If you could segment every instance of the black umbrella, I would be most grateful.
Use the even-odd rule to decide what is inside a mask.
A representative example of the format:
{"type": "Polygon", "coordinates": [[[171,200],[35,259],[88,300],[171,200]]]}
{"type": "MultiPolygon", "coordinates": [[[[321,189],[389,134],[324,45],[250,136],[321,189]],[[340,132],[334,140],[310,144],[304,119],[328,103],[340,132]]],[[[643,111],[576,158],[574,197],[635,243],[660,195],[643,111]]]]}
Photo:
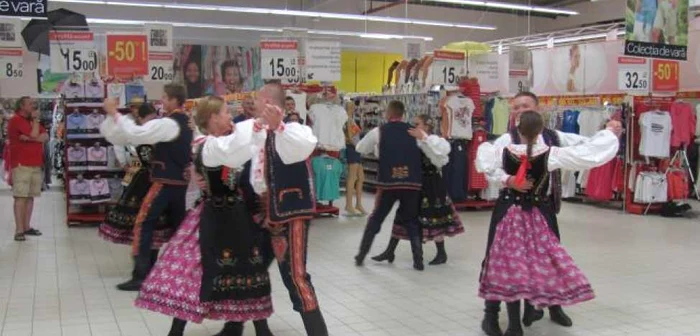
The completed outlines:
{"type": "Polygon", "coordinates": [[[88,30],[87,21],[84,15],[68,10],[61,8],[47,13],[47,20],[39,19],[32,19],[26,27],[22,31],[22,35],[28,50],[42,54],[49,55],[50,51],[49,44],[49,32],[59,30],[88,30]]]}

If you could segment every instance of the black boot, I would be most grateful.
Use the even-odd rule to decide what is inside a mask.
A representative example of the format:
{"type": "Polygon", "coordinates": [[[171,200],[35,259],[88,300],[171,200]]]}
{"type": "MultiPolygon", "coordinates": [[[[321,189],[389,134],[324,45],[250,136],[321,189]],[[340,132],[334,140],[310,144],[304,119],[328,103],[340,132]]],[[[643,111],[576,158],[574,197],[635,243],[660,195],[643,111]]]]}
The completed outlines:
{"type": "Polygon", "coordinates": [[[447,262],[447,256],[445,248],[445,244],[443,240],[442,242],[436,242],[437,254],[434,259],[430,262],[429,261],[429,265],[439,265],[443,264],[447,262]]]}
{"type": "Polygon", "coordinates": [[[376,235],[367,228],[366,228],[363,234],[362,240],[360,246],[358,254],[355,256],[355,260],[356,266],[363,266],[364,260],[370,249],[375,236],[376,235]]]}
{"type": "Polygon", "coordinates": [[[213,336],[242,336],[243,334],[243,323],[241,322],[226,322],[224,325],[223,329],[218,333],[213,336]]]}
{"type": "Polygon", "coordinates": [[[182,336],[184,335],[184,331],[187,321],[175,318],[174,318],[172,323],[171,328],[168,334],[168,336],[182,336]]]}
{"type": "Polygon", "coordinates": [[[524,326],[528,327],[532,325],[532,323],[542,319],[545,313],[541,310],[538,310],[527,301],[525,300],[523,317],[522,321],[524,326]]]}
{"type": "Polygon", "coordinates": [[[482,329],[487,336],[503,336],[503,333],[499,325],[498,321],[500,309],[500,302],[487,300],[485,303],[484,318],[482,322],[482,329]]]}
{"type": "MultiPolygon", "coordinates": [[[[159,250],[155,249],[156,250],[151,250],[150,259],[150,268],[152,269],[155,264],[157,261],[159,253],[159,250]]],[[[149,271],[150,273],[150,270],[149,271]]]]}
{"type": "Polygon", "coordinates": [[[411,237],[411,246],[413,257],[413,268],[422,272],[424,269],[423,257],[422,242],[420,237],[411,237]]]}
{"type": "Polygon", "coordinates": [[[565,313],[561,307],[562,306],[551,306],[550,308],[549,306],[550,317],[552,321],[562,326],[566,327],[570,327],[574,324],[573,323],[570,317],[565,313]]]}
{"type": "Polygon", "coordinates": [[[306,332],[308,336],[328,336],[328,330],[321,312],[319,309],[309,312],[305,312],[301,313],[301,315],[306,332]]]}
{"type": "Polygon", "coordinates": [[[139,258],[137,255],[134,259],[134,269],[132,272],[132,278],[126,282],[116,285],[117,289],[123,291],[139,291],[143,282],[148,274],[151,267],[150,262],[150,256],[147,256],[147,258],[139,258]]]}
{"type": "Polygon", "coordinates": [[[389,244],[384,252],[379,255],[370,258],[378,262],[387,261],[392,264],[395,259],[395,251],[399,242],[399,239],[395,238],[392,237],[389,242],[389,244]]]}
{"type": "Polygon", "coordinates": [[[522,327],[520,319],[520,309],[521,305],[519,300],[507,303],[507,311],[509,319],[507,331],[504,334],[504,336],[523,336],[524,333],[522,327]]]}
{"type": "Polygon", "coordinates": [[[268,324],[266,319],[262,320],[253,321],[256,332],[256,336],[274,336],[274,335],[269,328],[268,324]]]}

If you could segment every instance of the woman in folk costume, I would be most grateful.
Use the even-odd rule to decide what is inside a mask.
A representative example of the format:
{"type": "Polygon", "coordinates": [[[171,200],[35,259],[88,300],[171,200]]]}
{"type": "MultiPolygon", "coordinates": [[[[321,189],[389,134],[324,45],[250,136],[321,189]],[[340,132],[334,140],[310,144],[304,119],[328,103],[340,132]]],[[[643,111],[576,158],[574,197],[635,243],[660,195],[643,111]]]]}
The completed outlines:
{"type": "Polygon", "coordinates": [[[194,163],[196,173],[204,179],[203,200],[191,210],[144,283],[135,306],[175,317],[168,336],[182,336],[188,320],[199,324],[205,319],[223,320],[227,322],[218,336],[240,336],[243,332],[243,322],[253,320],[257,336],[272,336],[266,320],[273,312],[270,290],[270,281],[267,268],[272,257],[269,234],[261,227],[258,216],[261,211],[258,199],[248,195],[254,195],[250,180],[250,164],[245,164],[252,156],[251,146],[258,132],[254,132],[254,125],[262,121],[250,120],[234,125],[226,104],[221,98],[211,96],[200,99],[195,117],[196,125],[209,136],[197,145],[194,163]]]}
{"type": "Polygon", "coordinates": [[[595,135],[588,143],[565,148],[551,147],[537,141],[544,127],[542,116],[533,110],[521,113],[517,130],[526,144],[501,147],[486,143],[479,147],[477,157],[477,170],[486,173],[501,168],[513,177],[518,188],[505,188],[500,196],[505,205],[494,210],[494,235],[488,238],[487,250],[480,278],[479,296],[487,300],[506,301],[509,321],[505,336],[519,336],[523,334],[520,318],[520,300],[527,300],[537,308],[555,305],[570,305],[593,299],[594,295],[591,285],[549,227],[548,222],[554,214],[553,206],[546,195],[549,185],[549,172],[557,169],[584,170],[603,165],[615,157],[619,146],[618,137],[620,130],[611,126],[595,135]]]}
{"type": "MultiPolygon", "coordinates": [[[[128,168],[125,180],[128,184],[116,205],[107,212],[105,222],[100,225],[98,233],[101,238],[114,243],[131,245],[134,238],[134,225],[141,203],[151,187],[150,174],[151,153],[153,149],[153,145],[140,145],[135,148],[136,157],[128,168]]],[[[155,263],[158,253],[158,249],[169,240],[175,229],[168,226],[164,218],[158,224],[154,232],[151,256],[151,262],[155,263]]],[[[157,112],[151,104],[142,104],[137,108],[133,108],[131,114],[124,117],[134,118],[142,125],[153,119],[157,118],[157,112]]]]}
{"type": "MultiPolygon", "coordinates": [[[[437,249],[437,256],[428,264],[437,265],[446,263],[447,257],[444,241],[445,236],[450,237],[463,233],[464,228],[453,204],[447,193],[446,183],[441,175],[441,168],[449,162],[450,145],[444,138],[431,134],[432,128],[429,124],[430,118],[426,115],[417,115],[414,120],[414,128],[408,132],[418,140],[418,145],[422,152],[423,177],[418,217],[421,228],[423,241],[435,241],[437,249]]],[[[392,263],[395,257],[394,253],[400,239],[410,240],[405,228],[395,222],[392,229],[392,236],[386,251],[372,258],[376,261],[387,261],[392,263]]]]}

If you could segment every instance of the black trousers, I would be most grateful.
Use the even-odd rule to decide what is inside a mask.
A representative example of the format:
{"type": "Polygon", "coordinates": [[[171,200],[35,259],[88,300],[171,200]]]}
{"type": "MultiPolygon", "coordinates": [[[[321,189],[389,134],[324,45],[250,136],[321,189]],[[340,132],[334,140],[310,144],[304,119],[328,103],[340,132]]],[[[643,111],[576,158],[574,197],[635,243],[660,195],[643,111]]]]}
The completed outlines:
{"type": "Polygon", "coordinates": [[[375,206],[368,220],[365,231],[375,235],[380,232],[382,224],[392,209],[394,204],[398,201],[399,205],[394,222],[404,227],[412,240],[415,237],[420,237],[419,223],[418,219],[420,204],[420,190],[394,189],[384,190],[386,189],[377,189],[375,197],[375,206]]]}
{"type": "Polygon", "coordinates": [[[186,215],[186,198],[187,186],[175,185],[166,185],[156,182],[150,188],[143,201],[135,222],[135,236],[133,241],[132,250],[134,256],[141,257],[150,256],[154,230],[158,221],[161,216],[166,215],[166,219],[168,226],[175,228],[179,227],[186,215]]]}

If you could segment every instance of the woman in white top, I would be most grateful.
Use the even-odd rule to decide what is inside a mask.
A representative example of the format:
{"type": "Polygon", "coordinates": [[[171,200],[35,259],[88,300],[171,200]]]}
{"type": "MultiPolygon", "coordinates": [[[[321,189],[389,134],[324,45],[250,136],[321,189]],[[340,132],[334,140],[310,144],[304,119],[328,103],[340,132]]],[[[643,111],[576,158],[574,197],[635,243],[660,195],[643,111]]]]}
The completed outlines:
{"type": "MultiPolygon", "coordinates": [[[[464,232],[464,228],[453,204],[447,193],[446,183],[441,174],[441,168],[449,162],[450,145],[445,139],[433,134],[429,116],[425,115],[419,115],[414,118],[414,128],[408,132],[418,140],[418,145],[422,152],[422,160],[423,178],[419,208],[419,222],[422,232],[423,241],[435,241],[437,249],[437,256],[428,264],[437,265],[446,263],[447,257],[444,241],[445,236],[452,237],[464,232]]],[[[392,235],[388,247],[383,253],[372,258],[372,260],[394,262],[394,252],[400,239],[410,240],[406,229],[395,222],[392,229],[392,235]]]]}
{"type": "Polygon", "coordinates": [[[505,335],[514,336],[524,335],[520,320],[520,300],[527,300],[536,307],[544,307],[556,305],[570,305],[593,299],[594,295],[591,285],[549,227],[548,222],[554,215],[553,207],[547,194],[550,172],[557,169],[574,170],[584,170],[603,165],[615,157],[620,143],[612,128],[599,132],[586,143],[566,148],[552,147],[536,142],[544,128],[544,121],[539,113],[532,111],[521,113],[518,131],[527,144],[501,147],[486,143],[479,147],[477,155],[477,171],[488,174],[501,168],[514,177],[513,188],[503,189],[500,200],[505,206],[496,207],[494,215],[495,233],[488,240],[486,256],[483,263],[480,279],[479,296],[487,300],[507,301],[509,324],[505,335]]]}

